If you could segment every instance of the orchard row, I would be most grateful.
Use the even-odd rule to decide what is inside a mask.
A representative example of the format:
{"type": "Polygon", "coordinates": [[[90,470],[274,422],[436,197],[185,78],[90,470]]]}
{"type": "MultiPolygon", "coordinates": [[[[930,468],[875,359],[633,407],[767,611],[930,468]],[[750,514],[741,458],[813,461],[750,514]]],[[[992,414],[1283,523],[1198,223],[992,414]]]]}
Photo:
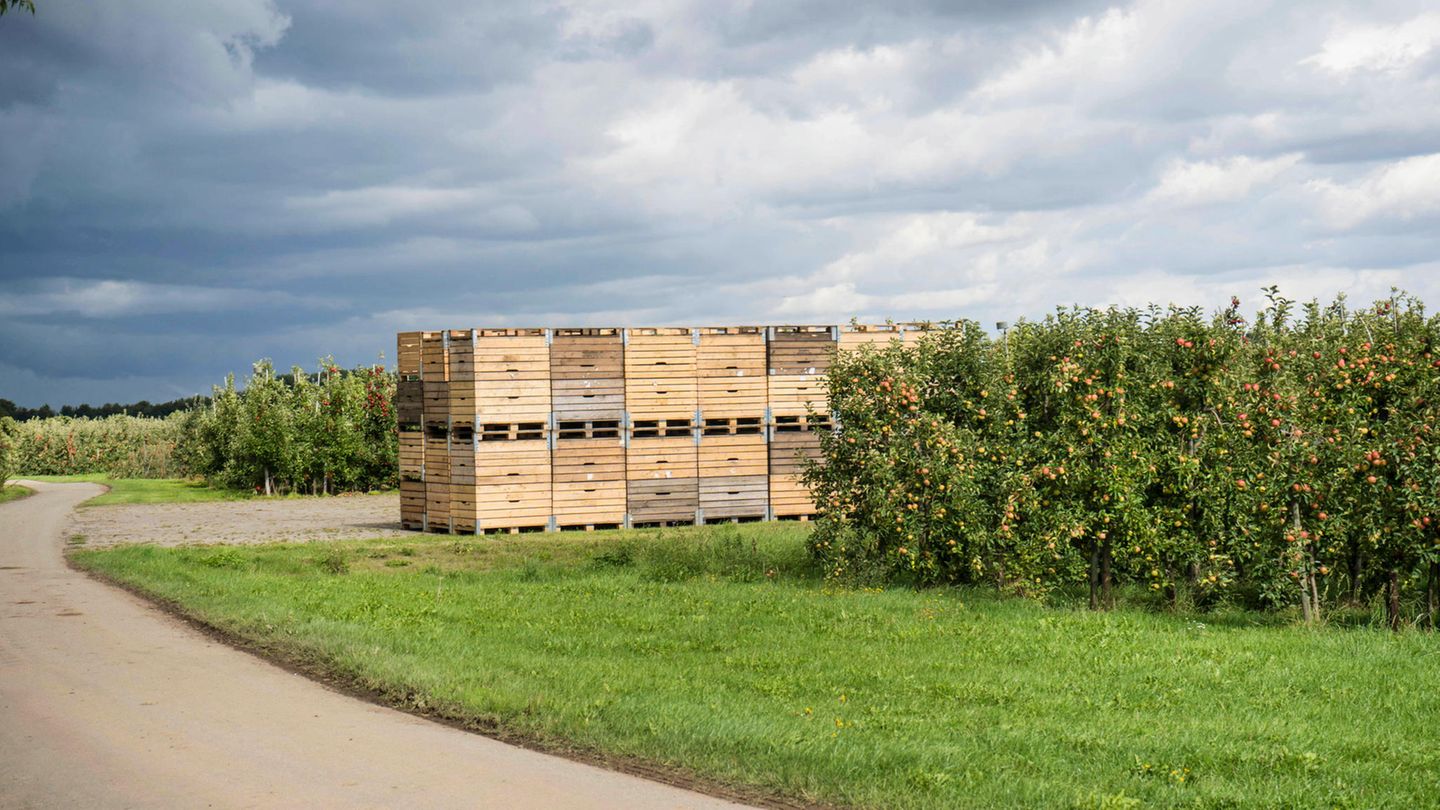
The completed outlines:
{"type": "Polygon", "coordinates": [[[102,472],[125,478],[200,477],[219,485],[267,494],[294,492],[325,493],[394,487],[397,475],[397,441],[393,408],[395,376],[381,367],[364,366],[345,371],[326,360],[314,375],[295,368],[289,376],[277,375],[268,361],[261,361],[239,389],[232,377],[215,389],[209,401],[165,418],[119,415],[99,419],[56,417],[0,425],[0,464],[9,464],[11,474],[60,475],[102,472]]]}
{"type": "Polygon", "coordinates": [[[830,369],[830,402],[840,429],[825,440],[825,464],[808,473],[824,515],[812,543],[833,576],[874,569],[928,583],[990,582],[1021,593],[1087,588],[1092,608],[1108,607],[1122,582],[1171,599],[1297,608],[1309,622],[1337,606],[1383,602],[1390,624],[1434,623],[1440,601],[1440,319],[1426,316],[1420,302],[1403,294],[1358,310],[1341,301],[1297,307],[1271,288],[1267,307],[1248,320],[1237,301],[1210,318],[1197,309],[1070,309],[991,337],[971,321],[929,335],[919,345],[846,353],[830,369]]]}

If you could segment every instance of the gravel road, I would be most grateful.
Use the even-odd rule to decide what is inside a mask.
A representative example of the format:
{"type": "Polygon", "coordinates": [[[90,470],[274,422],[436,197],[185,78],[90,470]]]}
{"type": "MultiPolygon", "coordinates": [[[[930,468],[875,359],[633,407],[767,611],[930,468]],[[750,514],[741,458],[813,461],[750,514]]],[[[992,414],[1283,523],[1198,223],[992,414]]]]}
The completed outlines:
{"type": "Polygon", "coordinates": [[[398,494],[316,498],[268,499],[167,504],[141,504],[86,506],[76,510],[69,534],[84,534],[87,547],[132,543],[175,545],[199,543],[253,543],[397,536],[416,537],[415,533],[400,529],[398,494]]]}

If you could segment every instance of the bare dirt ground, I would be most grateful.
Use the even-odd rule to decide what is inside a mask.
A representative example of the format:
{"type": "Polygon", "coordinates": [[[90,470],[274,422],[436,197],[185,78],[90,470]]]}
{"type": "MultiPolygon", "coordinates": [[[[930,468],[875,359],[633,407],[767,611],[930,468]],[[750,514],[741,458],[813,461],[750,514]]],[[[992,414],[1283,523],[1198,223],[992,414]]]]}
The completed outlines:
{"type": "MultiPolygon", "coordinates": [[[[718,799],[507,744],[351,698],[219,642],[136,597],[68,568],[62,555],[72,507],[102,490],[95,484],[28,484],[39,494],[0,506],[0,808],[216,807],[713,808],[734,806],[718,799]]],[[[240,515],[249,522],[263,523],[252,504],[197,504],[196,514],[240,515]]],[[[123,520],[103,508],[95,508],[99,521],[123,520]]],[[[114,507],[115,512],[151,513],[146,507],[114,507]]]]}
{"type": "Polygon", "coordinates": [[[87,547],[142,543],[171,546],[183,544],[293,542],[397,536],[414,537],[416,533],[402,530],[399,524],[399,500],[396,494],[320,498],[278,499],[162,504],[137,504],[89,506],[75,510],[69,534],[84,535],[87,547]]]}

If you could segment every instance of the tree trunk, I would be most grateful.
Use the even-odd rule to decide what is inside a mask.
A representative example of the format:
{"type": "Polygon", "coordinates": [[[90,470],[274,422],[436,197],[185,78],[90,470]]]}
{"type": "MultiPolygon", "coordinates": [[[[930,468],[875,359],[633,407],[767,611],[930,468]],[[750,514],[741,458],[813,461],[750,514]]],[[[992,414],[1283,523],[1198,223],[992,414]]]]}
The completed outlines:
{"type": "Polygon", "coordinates": [[[1400,610],[1399,573],[1397,568],[1391,567],[1387,573],[1387,598],[1386,602],[1387,622],[1392,631],[1398,631],[1401,625],[1400,610]]]}
{"type": "Polygon", "coordinates": [[[1100,610],[1099,582],[1100,576],[1099,572],[1100,564],[1100,541],[1092,539],[1090,560],[1088,573],[1089,577],[1090,610],[1100,610]]]}
{"type": "Polygon", "coordinates": [[[1361,600],[1361,551],[1358,543],[1352,540],[1349,544],[1347,559],[1347,571],[1349,578],[1349,602],[1353,605],[1359,604],[1361,600]]]}
{"type": "MultiPolygon", "coordinates": [[[[1318,611],[1318,606],[1312,602],[1312,592],[1311,582],[1312,572],[1308,551],[1302,546],[1297,563],[1297,577],[1300,588],[1300,598],[1305,624],[1310,625],[1315,623],[1318,611]]],[[[1292,535],[1295,542],[1301,542],[1300,535],[1302,528],[1299,503],[1292,500],[1291,505],[1292,535]]]]}
{"type": "Polygon", "coordinates": [[[1429,628],[1434,631],[1440,618],[1440,560],[1430,563],[1427,587],[1427,611],[1429,628]]]}
{"type": "Polygon", "coordinates": [[[273,487],[271,475],[268,466],[264,468],[264,485],[265,495],[269,496],[273,494],[273,487]]]}
{"type": "Polygon", "coordinates": [[[1168,558],[1164,558],[1163,566],[1166,574],[1168,595],[1172,610],[1178,610],[1180,602],[1180,588],[1179,577],[1177,577],[1168,558]]]}
{"type": "Polygon", "coordinates": [[[1101,560],[1101,577],[1102,599],[1105,610],[1113,609],[1114,603],[1112,584],[1112,547],[1108,538],[1103,545],[1101,560]]]}

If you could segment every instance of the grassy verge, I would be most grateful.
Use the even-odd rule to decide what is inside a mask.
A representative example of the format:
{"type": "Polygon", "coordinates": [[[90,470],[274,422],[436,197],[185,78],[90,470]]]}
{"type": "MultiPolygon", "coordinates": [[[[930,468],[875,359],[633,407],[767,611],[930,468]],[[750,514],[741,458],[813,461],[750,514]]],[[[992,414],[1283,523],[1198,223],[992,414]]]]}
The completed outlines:
{"type": "Polygon", "coordinates": [[[249,492],[213,487],[197,481],[181,479],[134,479],[112,478],[103,473],[92,474],[56,476],[23,476],[30,480],[61,483],[86,482],[103,484],[109,487],[109,491],[86,502],[81,506],[93,506],[113,504],[175,503],[210,501],[244,500],[253,497],[249,492]]]}
{"type": "Polygon", "coordinates": [[[1242,614],[1196,618],[1125,609],[1103,615],[995,597],[984,591],[836,590],[814,579],[802,548],[803,526],[769,525],[605,534],[454,539],[433,537],[327,544],[189,548],[128,547],[72,553],[75,563],[170,602],[189,615],[282,657],[379,693],[388,701],[558,747],[659,764],[710,779],[816,801],[879,807],[1106,806],[1426,806],[1440,793],[1440,639],[1426,634],[1336,629],[1309,631],[1242,614]]]}
{"type": "Polygon", "coordinates": [[[3,481],[0,481],[0,503],[3,503],[20,499],[34,494],[34,491],[25,487],[18,485],[5,485],[3,481]]]}

